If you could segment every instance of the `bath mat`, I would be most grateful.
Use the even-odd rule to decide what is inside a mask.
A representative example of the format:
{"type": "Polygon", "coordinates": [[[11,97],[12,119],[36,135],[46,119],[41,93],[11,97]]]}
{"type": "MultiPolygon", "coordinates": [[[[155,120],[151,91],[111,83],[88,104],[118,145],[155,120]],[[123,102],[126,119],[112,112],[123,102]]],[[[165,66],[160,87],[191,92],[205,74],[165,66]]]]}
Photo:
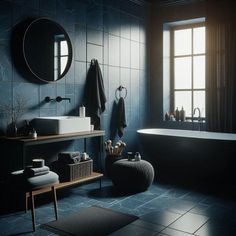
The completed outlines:
{"type": "Polygon", "coordinates": [[[84,236],[104,236],[112,233],[132,222],[139,218],[133,215],[126,214],[114,211],[110,209],[104,208],[97,206],[93,206],[82,210],[75,214],[73,214],[65,218],[60,219],[56,221],[50,222],[44,225],[43,228],[47,230],[51,231],[60,235],[70,235],[77,236],[75,235],[84,236]]]}

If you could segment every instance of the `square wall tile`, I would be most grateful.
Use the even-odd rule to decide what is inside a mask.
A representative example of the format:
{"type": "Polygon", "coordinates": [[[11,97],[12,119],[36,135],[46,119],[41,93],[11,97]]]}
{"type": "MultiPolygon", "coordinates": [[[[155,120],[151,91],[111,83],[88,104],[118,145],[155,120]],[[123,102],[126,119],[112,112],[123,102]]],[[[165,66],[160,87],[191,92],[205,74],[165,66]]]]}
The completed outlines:
{"type": "Polygon", "coordinates": [[[0,41],[6,40],[10,40],[10,36],[12,23],[11,19],[12,15],[12,3],[5,1],[0,1],[0,23],[1,21],[0,30],[0,41]]]}
{"type": "Polygon", "coordinates": [[[88,43],[87,44],[87,62],[91,62],[92,59],[97,59],[99,63],[99,64],[103,64],[103,47],[101,46],[96,45],[88,43]]]}
{"type": "Polygon", "coordinates": [[[109,36],[109,65],[114,66],[120,66],[120,38],[116,36],[110,35],[109,36]]]}
{"type": "Polygon", "coordinates": [[[140,43],[139,46],[139,60],[140,58],[139,65],[139,69],[144,70],[146,69],[147,63],[146,64],[147,57],[146,52],[146,48],[145,44],[140,43]]]}
{"type": "MultiPolygon", "coordinates": [[[[0,44],[0,77],[0,82],[3,81],[11,81],[12,79],[12,64],[10,56],[9,49],[7,45],[8,44],[0,44]]],[[[10,41],[6,41],[9,43],[10,43],[10,41]]]]}
{"type": "Polygon", "coordinates": [[[103,58],[104,62],[103,63],[107,65],[108,65],[109,61],[109,34],[104,32],[104,36],[102,37],[104,37],[103,48],[103,58]]]}
{"type": "Polygon", "coordinates": [[[1,82],[0,91],[0,97],[1,105],[11,105],[12,101],[12,83],[10,82],[1,82]]]}
{"type": "Polygon", "coordinates": [[[120,36],[120,12],[112,8],[106,7],[104,7],[104,31],[108,32],[113,35],[120,36]]]}
{"type": "Polygon", "coordinates": [[[39,97],[39,101],[41,104],[42,108],[45,108],[56,109],[56,102],[51,102],[47,103],[43,100],[45,100],[45,97],[49,96],[50,98],[55,99],[57,94],[57,90],[56,83],[48,83],[50,84],[45,84],[39,85],[40,96],[39,97]]]}
{"type": "Polygon", "coordinates": [[[86,61],[86,46],[87,44],[86,27],[78,24],[76,24],[75,29],[75,34],[74,51],[74,56],[75,60],[82,61],[86,61]]]}
{"type": "Polygon", "coordinates": [[[121,14],[120,23],[120,36],[124,38],[130,39],[131,37],[131,29],[130,20],[130,16],[125,14],[121,14]]]}
{"type": "Polygon", "coordinates": [[[139,57],[140,59],[139,52],[139,43],[134,41],[131,41],[131,68],[138,69],[139,69],[139,57]]]}
{"type": "Polygon", "coordinates": [[[25,101],[25,106],[29,109],[38,109],[39,103],[39,86],[34,85],[36,84],[28,83],[13,83],[13,98],[15,104],[16,100],[20,100],[24,103],[25,101]]]}
{"type": "Polygon", "coordinates": [[[102,46],[103,44],[103,32],[99,30],[89,29],[87,29],[87,42],[90,43],[102,46]]]}
{"type": "Polygon", "coordinates": [[[86,80],[87,72],[87,63],[83,62],[75,61],[75,84],[85,84],[86,80]]]}
{"type": "Polygon", "coordinates": [[[131,59],[130,55],[131,51],[130,44],[131,46],[130,40],[122,38],[120,40],[121,45],[120,56],[121,54],[121,59],[120,66],[123,67],[130,67],[130,57],[131,59]]]}
{"type": "Polygon", "coordinates": [[[139,42],[139,22],[138,18],[133,17],[130,19],[131,29],[131,40],[133,40],[139,42]]]}
{"type": "Polygon", "coordinates": [[[87,20],[87,26],[98,30],[102,30],[103,28],[103,9],[102,5],[98,5],[91,2],[88,6],[87,9],[87,17],[86,22],[87,20]]]}

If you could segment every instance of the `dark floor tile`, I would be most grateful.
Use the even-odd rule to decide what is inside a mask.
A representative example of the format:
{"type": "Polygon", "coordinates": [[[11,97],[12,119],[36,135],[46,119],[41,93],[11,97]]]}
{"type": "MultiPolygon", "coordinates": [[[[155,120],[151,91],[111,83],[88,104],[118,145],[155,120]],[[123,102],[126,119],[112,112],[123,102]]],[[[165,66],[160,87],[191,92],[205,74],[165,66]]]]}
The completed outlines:
{"type": "Polygon", "coordinates": [[[160,211],[169,211],[180,214],[184,214],[185,213],[195,206],[195,203],[190,201],[184,200],[178,198],[174,198],[166,196],[163,197],[161,196],[150,201],[143,205],[143,206],[148,208],[157,209],[160,211]]]}
{"type": "Polygon", "coordinates": [[[236,225],[231,222],[226,222],[224,223],[220,220],[210,220],[199,229],[194,233],[194,235],[201,236],[232,236],[236,235],[236,225]]]}
{"type": "Polygon", "coordinates": [[[191,201],[197,203],[205,200],[206,199],[206,195],[205,194],[194,191],[189,191],[189,192],[181,198],[184,200],[186,200],[191,201]]]}
{"type": "Polygon", "coordinates": [[[161,232],[165,227],[161,225],[153,223],[152,223],[142,220],[139,219],[135,221],[131,223],[131,224],[147,229],[157,232],[161,232]]]}
{"type": "Polygon", "coordinates": [[[206,223],[209,218],[205,216],[191,213],[187,213],[181,217],[176,221],[169,226],[171,228],[186,232],[194,234],[193,233],[197,230],[202,226],[202,225],[206,223]]]}
{"type": "MultiPolygon", "coordinates": [[[[63,218],[80,210],[95,205],[101,206],[125,213],[136,215],[141,218],[126,227],[116,232],[116,235],[145,235],[175,236],[181,233],[185,236],[187,232],[185,228],[192,224],[191,232],[196,228],[194,235],[201,236],[232,236],[236,235],[235,224],[236,226],[236,205],[235,201],[208,194],[203,194],[199,192],[187,190],[174,186],[156,183],[153,184],[147,191],[131,195],[124,195],[114,190],[112,182],[104,178],[102,182],[102,189],[99,189],[99,183],[95,182],[58,190],[58,210],[59,218],[63,218]],[[177,221],[180,225],[182,220],[182,227],[178,228],[173,228],[177,221]],[[210,218],[205,224],[201,217],[210,218]],[[200,216],[201,219],[196,220],[196,216],[200,216]],[[197,228],[200,224],[203,227],[197,228]]],[[[45,222],[54,220],[53,204],[50,196],[46,194],[42,194],[43,200],[40,196],[36,198],[36,232],[32,233],[32,225],[30,211],[26,214],[23,212],[0,216],[0,235],[17,235],[22,234],[27,236],[29,235],[50,236],[54,235],[41,227],[45,222]]]]}
{"type": "Polygon", "coordinates": [[[141,216],[140,218],[145,221],[156,224],[161,224],[159,225],[167,226],[174,222],[176,220],[182,216],[179,214],[174,213],[166,211],[161,212],[159,211],[155,211],[148,214],[141,216]]]}
{"type": "Polygon", "coordinates": [[[131,199],[131,197],[126,199],[125,199],[121,201],[118,203],[116,203],[120,205],[120,206],[132,209],[134,209],[138,207],[143,204],[143,202],[132,197],[131,199]]]}
{"type": "Polygon", "coordinates": [[[231,218],[236,218],[235,214],[236,210],[234,207],[230,207],[225,205],[219,204],[200,204],[202,203],[198,204],[193,208],[190,211],[190,212],[199,214],[204,215],[210,218],[215,219],[222,219],[222,221],[229,220],[233,219],[231,218]]]}
{"type": "Polygon", "coordinates": [[[162,233],[169,236],[190,236],[193,235],[182,231],[175,230],[170,228],[166,228],[162,231],[160,232],[162,233]]]}
{"type": "Polygon", "coordinates": [[[130,224],[113,233],[108,236],[154,236],[158,233],[157,232],[146,229],[132,224],[130,224]]]}
{"type": "Polygon", "coordinates": [[[143,202],[144,203],[146,203],[150,201],[159,196],[159,194],[157,193],[151,193],[150,191],[146,191],[144,192],[135,194],[133,197],[133,198],[143,202]]]}

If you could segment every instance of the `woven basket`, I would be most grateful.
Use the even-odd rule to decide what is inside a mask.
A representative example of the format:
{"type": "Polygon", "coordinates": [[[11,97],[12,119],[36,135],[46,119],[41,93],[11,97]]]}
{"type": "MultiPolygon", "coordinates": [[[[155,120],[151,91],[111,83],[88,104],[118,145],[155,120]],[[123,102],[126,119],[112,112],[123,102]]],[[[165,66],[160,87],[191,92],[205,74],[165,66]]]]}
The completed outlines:
{"type": "Polygon", "coordinates": [[[93,160],[86,160],[88,161],[79,162],[75,164],[65,164],[57,161],[53,163],[52,169],[59,175],[60,182],[71,181],[81,178],[86,177],[91,175],[93,171],[93,160]]]}

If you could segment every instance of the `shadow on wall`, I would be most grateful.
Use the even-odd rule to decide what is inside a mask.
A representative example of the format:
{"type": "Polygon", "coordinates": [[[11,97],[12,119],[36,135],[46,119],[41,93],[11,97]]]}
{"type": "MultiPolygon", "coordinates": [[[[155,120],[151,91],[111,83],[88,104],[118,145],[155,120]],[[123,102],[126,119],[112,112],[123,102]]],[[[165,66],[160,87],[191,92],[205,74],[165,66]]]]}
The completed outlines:
{"type": "Polygon", "coordinates": [[[32,75],[27,68],[27,66],[25,62],[23,53],[23,42],[24,34],[28,26],[34,19],[33,18],[29,18],[19,23],[12,29],[11,40],[11,56],[13,63],[14,66],[19,73],[20,75],[21,73],[22,77],[27,79],[31,82],[42,84],[43,82],[39,80],[38,80],[34,77],[32,75]]]}
{"type": "Polygon", "coordinates": [[[115,100],[113,103],[111,115],[110,125],[109,129],[110,127],[110,138],[113,142],[115,138],[116,138],[117,134],[117,122],[118,124],[117,115],[117,103],[115,100]]]}

